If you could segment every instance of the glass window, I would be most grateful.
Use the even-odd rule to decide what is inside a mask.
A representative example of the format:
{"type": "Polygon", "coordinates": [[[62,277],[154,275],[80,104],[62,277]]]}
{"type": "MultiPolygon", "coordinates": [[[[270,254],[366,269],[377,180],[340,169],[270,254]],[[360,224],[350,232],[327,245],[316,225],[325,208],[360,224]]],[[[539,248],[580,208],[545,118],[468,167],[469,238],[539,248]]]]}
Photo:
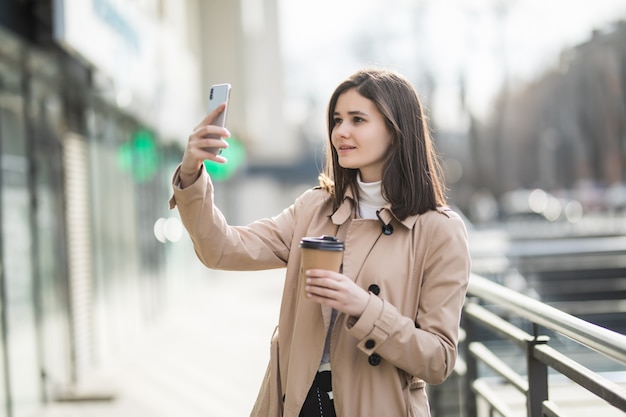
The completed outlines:
{"type": "Polygon", "coordinates": [[[14,92],[9,91],[11,84],[7,83],[15,74],[8,74],[0,69],[0,179],[1,225],[2,271],[6,317],[6,341],[9,379],[13,417],[31,416],[41,403],[41,389],[39,377],[34,297],[33,260],[33,248],[31,222],[31,209],[28,182],[29,165],[26,153],[22,98],[14,92]]]}
{"type": "MultiPolygon", "coordinates": [[[[40,78],[35,73],[31,81],[29,121],[33,135],[33,143],[32,150],[35,161],[34,165],[36,250],[37,300],[39,304],[39,312],[41,357],[46,399],[50,399],[71,384],[72,378],[68,280],[64,210],[63,163],[61,142],[56,135],[56,128],[60,123],[60,98],[57,92],[51,89],[58,85],[55,78],[40,78]]],[[[51,61],[42,62],[48,72],[53,65],[51,61]]]]}

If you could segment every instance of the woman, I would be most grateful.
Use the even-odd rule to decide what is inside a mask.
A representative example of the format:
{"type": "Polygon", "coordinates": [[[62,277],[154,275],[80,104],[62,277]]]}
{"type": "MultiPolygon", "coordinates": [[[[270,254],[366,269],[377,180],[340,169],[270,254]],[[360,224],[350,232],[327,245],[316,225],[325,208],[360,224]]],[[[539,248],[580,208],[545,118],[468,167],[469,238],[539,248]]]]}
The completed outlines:
{"type": "Polygon", "coordinates": [[[414,89],[404,77],[387,70],[360,70],[337,87],[329,102],[327,160],[324,174],[320,176],[320,187],[307,191],[279,215],[241,227],[230,226],[213,203],[213,187],[202,163],[206,159],[224,163],[226,159],[202,150],[206,147],[227,147],[223,140],[205,138],[208,133],[228,137],[228,130],[208,125],[224,106],[209,114],[191,135],[181,164],[174,176],[174,195],[169,206],[177,205],[184,224],[192,238],[199,258],[211,269],[252,270],[287,267],[278,328],[273,339],[270,362],[252,416],[430,416],[425,384],[441,384],[452,371],[456,360],[459,322],[470,270],[466,230],[459,216],[446,207],[440,170],[422,107],[414,89]],[[300,241],[303,236],[335,235],[345,243],[342,271],[305,270],[306,280],[300,279],[300,241]]]}

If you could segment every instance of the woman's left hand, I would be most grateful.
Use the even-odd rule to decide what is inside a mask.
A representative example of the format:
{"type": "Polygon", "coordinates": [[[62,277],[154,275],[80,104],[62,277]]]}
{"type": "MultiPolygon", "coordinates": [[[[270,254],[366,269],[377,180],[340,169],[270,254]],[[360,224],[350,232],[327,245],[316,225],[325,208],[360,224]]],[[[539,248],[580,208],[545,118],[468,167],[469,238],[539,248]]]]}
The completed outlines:
{"type": "Polygon", "coordinates": [[[305,272],[306,276],[306,285],[305,289],[307,297],[311,300],[331,307],[341,312],[358,318],[366,308],[370,295],[367,291],[360,287],[351,279],[345,275],[330,270],[314,269],[310,269],[305,272]]]}

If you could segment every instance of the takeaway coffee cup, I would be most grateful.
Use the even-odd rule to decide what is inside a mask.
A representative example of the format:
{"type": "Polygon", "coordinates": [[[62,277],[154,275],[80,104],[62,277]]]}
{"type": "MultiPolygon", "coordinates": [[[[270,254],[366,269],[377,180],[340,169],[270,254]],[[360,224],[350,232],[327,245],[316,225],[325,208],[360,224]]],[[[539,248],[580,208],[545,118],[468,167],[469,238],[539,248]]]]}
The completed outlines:
{"type": "Polygon", "coordinates": [[[311,269],[324,269],[339,272],[343,259],[344,243],[333,236],[324,235],[320,237],[305,237],[300,240],[301,256],[301,276],[304,280],[304,271],[311,269]]]}

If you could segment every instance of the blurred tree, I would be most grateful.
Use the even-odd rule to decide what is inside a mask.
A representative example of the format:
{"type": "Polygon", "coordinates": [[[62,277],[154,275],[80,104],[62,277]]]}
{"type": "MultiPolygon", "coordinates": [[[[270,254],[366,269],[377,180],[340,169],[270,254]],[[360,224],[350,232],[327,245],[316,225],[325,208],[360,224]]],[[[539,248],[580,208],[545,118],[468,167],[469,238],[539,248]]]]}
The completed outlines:
{"type": "Polygon", "coordinates": [[[490,120],[484,126],[472,119],[471,133],[475,168],[469,171],[477,173],[465,180],[475,181],[471,186],[476,189],[488,188],[498,196],[517,188],[539,188],[572,192],[583,184],[590,184],[599,189],[626,183],[626,22],[618,22],[612,31],[605,33],[595,32],[589,41],[562,53],[560,66],[534,82],[516,90],[502,91],[490,120]]]}

